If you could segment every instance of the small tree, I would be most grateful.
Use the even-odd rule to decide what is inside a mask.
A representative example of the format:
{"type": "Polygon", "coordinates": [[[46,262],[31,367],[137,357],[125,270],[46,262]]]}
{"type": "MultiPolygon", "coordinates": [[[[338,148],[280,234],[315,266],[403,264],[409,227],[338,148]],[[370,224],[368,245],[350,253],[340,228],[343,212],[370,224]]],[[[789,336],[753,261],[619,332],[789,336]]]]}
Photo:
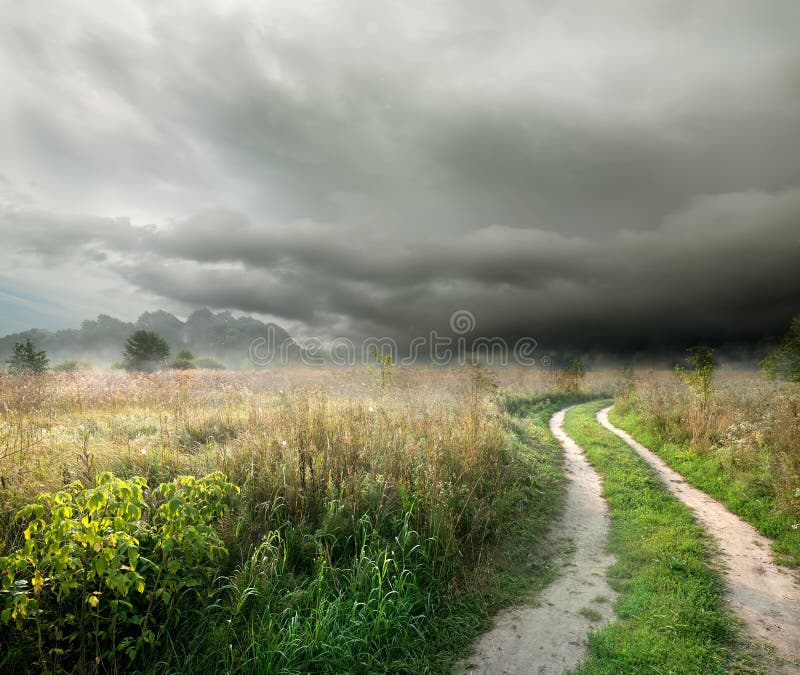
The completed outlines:
{"type": "Polygon", "coordinates": [[[615,394],[619,399],[626,400],[632,399],[636,393],[638,382],[633,365],[627,363],[622,370],[622,377],[617,383],[615,389],[615,394]]]}
{"type": "Polygon", "coordinates": [[[691,368],[686,368],[680,365],[676,365],[676,372],[689,389],[701,402],[704,408],[709,404],[713,392],[712,381],[714,371],[713,350],[706,346],[696,346],[689,349],[689,361],[691,368]]]}
{"type": "Polygon", "coordinates": [[[177,354],[175,359],[172,363],[172,367],[176,369],[186,370],[187,369],[193,369],[196,367],[195,358],[192,352],[186,348],[182,348],[177,354]]]}
{"type": "Polygon", "coordinates": [[[559,372],[558,377],[558,385],[561,390],[565,392],[575,392],[580,391],[586,372],[585,366],[582,360],[577,358],[572,360],[567,368],[559,372]]]}
{"type": "Polygon", "coordinates": [[[773,350],[760,363],[769,379],[775,379],[788,380],[800,384],[800,315],[792,320],[789,330],[779,345],[773,350]]]}
{"type": "Polygon", "coordinates": [[[12,355],[7,360],[9,371],[15,374],[40,374],[46,371],[48,366],[48,359],[45,350],[37,350],[29,338],[23,342],[14,344],[12,355]]]}
{"type": "Polygon", "coordinates": [[[389,386],[392,378],[394,365],[392,353],[388,352],[384,353],[375,346],[371,351],[371,355],[373,359],[373,364],[368,365],[368,369],[373,373],[381,389],[384,390],[389,386]]]}
{"type": "Polygon", "coordinates": [[[124,368],[131,371],[153,371],[165,366],[169,355],[169,347],[165,340],[155,332],[142,330],[138,330],[127,339],[123,355],[124,368]]]}

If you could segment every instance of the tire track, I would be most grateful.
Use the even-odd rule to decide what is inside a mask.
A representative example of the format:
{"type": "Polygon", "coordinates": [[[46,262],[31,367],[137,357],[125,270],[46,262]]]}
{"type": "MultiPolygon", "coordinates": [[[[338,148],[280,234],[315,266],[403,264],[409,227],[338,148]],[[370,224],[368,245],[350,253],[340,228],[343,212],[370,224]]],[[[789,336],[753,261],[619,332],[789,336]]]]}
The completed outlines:
{"type": "Polygon", "coordinates": [[[566,561],[558,577],[539,594],[536,606],[525,606],[502,611],[495,618],[494,627],[477,641],[472,658],[458,664],[454,672],[539,675],[562,673],[576,666],[586,655],[588,633],[614,618],[612,606],[616,595],[607,583],[606,571],[615,558],[606,552],[609,523],[608,507],[601,495],[601,478],[588,462],[582,450],[562,429],[567,408],[556,413],[550,420],[550,430],[564,448],[565,468],[568,479],[565,510],[561,518],[554,525],[550,535],[561,539],[562,546],[574,549],[571,558],[566,561]]]}
{"type": "Polygon", "coordinates": [[[777,659],[769,671],[776,673],[800,673],[800,584],[789,570],[774,564],[770,552],[770,541],[750,525],[729,511],[721,504],[702,491],[689,485],[682,476],[671,468],[657,455],[634,439],[627,433],[611,424],[608,418],[609,407],[599,411],[596,416],[599,423],[622,439],[650,465],[674,496],[691,508],[697,519],[716,540],[721,551],[728,591],[728,600],[731,608],[743,621],[745,634],[755,642],[770,645],[777,659]]]}

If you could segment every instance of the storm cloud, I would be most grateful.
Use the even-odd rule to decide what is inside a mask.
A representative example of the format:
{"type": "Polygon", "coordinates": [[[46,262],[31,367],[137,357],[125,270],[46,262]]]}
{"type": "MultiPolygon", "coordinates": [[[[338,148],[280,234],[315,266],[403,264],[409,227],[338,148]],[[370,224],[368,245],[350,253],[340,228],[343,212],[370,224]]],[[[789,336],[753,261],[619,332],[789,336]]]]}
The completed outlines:
{"type": "Polygon", "coordinates": [[[3,333],[36,325],[64,327],[101,311],[131,316],[159,305],[179,313],[200,305],[260,314],[299,334],[324,337],[386,335],[403,340],[447,327],[452,311],[465,308],[476,316],[475,336],[534,337],[547,349],[626,349],[754,339],[779,332],[800,309],[800,51],[796,44],[797,3],[663,0],[655,2],[567,2],[303,3],[289,2],[164,5],[154,3],[11,5],[0,31],[0,73],[6,94],[0,102],[0,325],[3,333]]]}

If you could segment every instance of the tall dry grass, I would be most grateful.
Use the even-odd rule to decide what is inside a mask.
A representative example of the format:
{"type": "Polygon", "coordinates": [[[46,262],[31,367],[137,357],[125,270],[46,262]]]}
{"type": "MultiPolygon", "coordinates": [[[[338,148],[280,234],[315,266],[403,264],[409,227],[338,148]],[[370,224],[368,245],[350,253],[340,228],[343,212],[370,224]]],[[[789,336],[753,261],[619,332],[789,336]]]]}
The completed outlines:
{"type": "MultiPolygon", "coordinates": [[[[151,487],[181,474],[203,475],[219,470],[241,488],[240,497],[218,528],[230,555],[220,570],[218,587],[204,590],[214,601],[185,633],[152,657],[181,671],[346,671],[425,658],[425,644],[446,644],[442,664],[452,655],[454,634],[472,635],[481,601],[462,588],[492,552],[493,544],[531,514],[542,532],[556,510],[561,481],[556,450],[548,439],[531,436],[517,422],[513,431],[503,405],[506,394],[546,390],[550,380],[545,373],[523,369],[393,369],[388,376],[368,370],[280,370],[264,372],[174,371],[144,375],[109,372],[81,372],[25,378],[0,375],[0,553],[20,548],[23,533],[12,515],[42,491],[51,491],[76,480],[90,486],[100,472],[110,471],[120,477],[143,476],[151,487]],[[449,611],[455,612],[451,629],[436,633],[449,611]]],[[[0,644],[10,656],[0,663],[30,663],[36,647],[23,633],[0,632],[0,644]]]]}
{"type": "Polygon", "coordinates": [[[772,493],[779,509],[800,518],[800,389],[796,385],[766,381],[759,372],[722,369],[714,376],[713,395],[706,405],[687,390],[672,371],[651,371],[637,373],[635,391],[618,398],[617,408],[620,413],[633,412],[645,428],[664,441],[684,446],[699,456],[714,457],[729,480],[738,480],[751,485],[755,499],[772,493]]]}
{"type": "Polygon", "coordinates": [[[356,521],[363,512],[398,513],[414,499],[423,530],[435,530],[450,549],[457,546],[467,554],[491,534],[504,515],[495,502],[511,479],[499,400],[506,393],[545,391],[553,378],[541,370],[514,368],[483,371],[478,379],[470,368],[393,368],[388,388],[368,370],[330,370],[309,368],[260,372],[177,371],[149,374],[94,371],[17,378],[0,372],[0,545],[7,549],[16,535],[11,518],[17,509],[40,492],[56,489],[76,479],[90,486],[99,472],[109,470],[123,477],[141,475],[153,484],[184,473],[199,475],[220,469],[243,488],[249,504],[236,527],[252,528],[254,537],[274,526],[273,518],[246,518],[247,511],[278,514],[294,523],[317,525],[331,499],[347,505],[356,521]]]}
{"type": "MultiPolygon", "coordinates": [[[[426,511],[436,511],[436,502],[458,491],[471,503],[499,488],[496,458],[502,455],[503,442],[493,391],[487,386],[476,392],[462,373],[397,372],[389,389],[381,390],[367,372],[304,371],[261,373],[174,372],[140,375],[96,372],[23,378],[0,375],[0,481],[5,541],[10,535],[10,512],[39,493],[78,479],[89,485],[100,471],[110,470],[122,476],[142,475],[152,483],[183,473],[199,475],[219,469],[244,488],[253,501],[280,502],[294,522],[313,520],[329,498],[348,499],[357,518],[365,500],[401,501],[404,490],[427,503],[426,511]]],[[[489,523],[465,525],[468,509],[447,526],[469,538],[482,538],[489,523]]]]}

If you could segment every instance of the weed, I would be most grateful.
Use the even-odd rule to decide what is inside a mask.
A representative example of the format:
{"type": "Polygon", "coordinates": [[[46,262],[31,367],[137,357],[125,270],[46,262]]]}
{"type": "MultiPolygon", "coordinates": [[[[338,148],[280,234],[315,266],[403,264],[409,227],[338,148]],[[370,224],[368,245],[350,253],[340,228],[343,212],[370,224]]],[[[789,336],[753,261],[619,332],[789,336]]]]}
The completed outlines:
{"type": "Polygon", "coordinates": [[[595,622],[602,620],[602,614],[594,608],[584,607],[578,613],[583,616],[590,621],[595,622]]]}

